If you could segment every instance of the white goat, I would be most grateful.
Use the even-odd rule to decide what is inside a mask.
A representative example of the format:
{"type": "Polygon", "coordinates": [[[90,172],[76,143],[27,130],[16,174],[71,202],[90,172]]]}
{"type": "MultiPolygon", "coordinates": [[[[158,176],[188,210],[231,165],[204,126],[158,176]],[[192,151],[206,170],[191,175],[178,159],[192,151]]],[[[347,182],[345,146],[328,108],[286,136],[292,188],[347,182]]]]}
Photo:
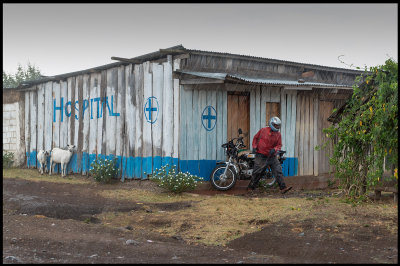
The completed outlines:
{"type": "Polygon", "coordinates": [[[75,148],[75,145],[67,145],[67,150],[59,148],[53,148],[50,159],[50,170],[49,175],[51,175],[53,171],[54,173],[54,168],[53,163],[60,163],[61,165],[61,174],[62,176],[66,176],[66,169],[69,162],[72,156],[73,152],[75,148]]]}
{"type": "Polygon", "coordinates": [[[42,175],[45,172],[47,172],[47,159],[50,154],[50,152],[49,151],[39,150],[38,154],[37,155],[37,159],[38,161],[41,165],[40,169],[39,167],[39,171],[42,175]]]}

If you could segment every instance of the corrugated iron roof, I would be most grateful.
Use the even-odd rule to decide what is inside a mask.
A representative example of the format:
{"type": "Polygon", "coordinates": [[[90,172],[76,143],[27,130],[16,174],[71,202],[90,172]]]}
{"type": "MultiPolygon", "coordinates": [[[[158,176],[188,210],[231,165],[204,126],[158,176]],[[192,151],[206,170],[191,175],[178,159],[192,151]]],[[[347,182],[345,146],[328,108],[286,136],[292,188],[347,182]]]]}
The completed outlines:
{"type": "Polygon", "coordinates": [[[177,69],[176,73],[186,74],[198,77],[208,78],[229,81],[240,81],[245,83],[267,85],[275,85],[294,86],[298,86],[305,87],[303,86],[311,87],[346,88],[351,88],[353,87],[348,85],[334,84],[324,83],[310,82],[304,81],[306,82],[301,82],[290,80],[279,80],[275,79],[259,78],[249,77],[241,75],[236,74],[220,73],[202,72],[186,71],[178,71],[177,69]]]}
{"type": "MultiPolygon", "coordinates": [[[[232,56],[243,57],[256,60],[268,61],[269,62],[280,63],[296,65],[309,66],[315,68],[321,68],[329,70],[334,70],[343,72],[362,73],[362,71],[349,69],[332,67],[309,64],[305,64],[296,62],[281,60],[258,57],[254,56],[234,54],[221,52],[203,51],[205,50],[186,49],[181,45],[177,45],[163,50],[172,50],[176,51],[172,54],[190,53],[209,54],[219,56],[232,56]]],[[[129,63],[123,62],[116,62],[84,70],[47,77],[37,80],[21,82],[18,89],[49,81],[53,81],[67,78],[68,77],[99,71],[106,69],[128,64],[129,63]]],[[[150,60],[154,60],[162,58],[166,56],[166,52],[161,52],[162,48],[161,50],[139,56],[130,59],[136,59],[146,61],[150,60]]],[[[255,81],[249,80],[253,78],[248,78],[248,80],[242,79],[248,82],[260,82],[260,80],[255,81]]],[[[233,78],[240,79],[239,75],[235,77],[229,75],[228,78],[233,78]]],[[[267,84],[274,84],[272,80],[269,80],[270,83],[261,82],[267,84]]],[[[286,84],[276,83],[277,84],[285,85],[286,84]]],[[[335,84],[336,87],[341,86],[335,84]]],[[[280,80],[275,82],[281,82],[280,80]]]]}
{"type": "Polygon", "coordinates": [[[353,69],[336,67],[320,65],[308,63],[297,62],[285,60],[268,58],[249,55],[239,54],[235,54],[223,52],[208,51],[202,50],[191,49],[187,49],[182,46],[176,46],[175,50],[176,49],[182,49],[182,51],[185,51],[193,53],[198,53],[202,54],[207,53],[218,55],[227,56],[233,56],[244,57],[246,58],[259,60],[268,61],[275,63],[280,63],[299,66],[307,66],[312,68],[316,68],[346,72],[356,73],[360,73],[364,72],[361,70],[357,70],[353,69]]]}

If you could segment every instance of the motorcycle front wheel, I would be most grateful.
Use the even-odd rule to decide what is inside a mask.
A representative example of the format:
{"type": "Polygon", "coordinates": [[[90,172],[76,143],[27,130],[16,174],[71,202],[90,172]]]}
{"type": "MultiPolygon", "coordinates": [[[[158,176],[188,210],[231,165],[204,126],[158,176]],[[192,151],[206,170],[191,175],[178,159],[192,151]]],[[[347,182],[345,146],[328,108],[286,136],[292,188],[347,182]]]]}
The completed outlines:
{"type": "Polygon", "coordinates": [[[221,165],[216,167],[215,167],[211,173],[210,178],[211,185],[216,189],[222,191],[228,190],[232,188],[235,184],[237,180],[237,177],[235,171],[231,168],[227,168],[225,176],[224,174],[226,167],[225,165],[221,165]]]}

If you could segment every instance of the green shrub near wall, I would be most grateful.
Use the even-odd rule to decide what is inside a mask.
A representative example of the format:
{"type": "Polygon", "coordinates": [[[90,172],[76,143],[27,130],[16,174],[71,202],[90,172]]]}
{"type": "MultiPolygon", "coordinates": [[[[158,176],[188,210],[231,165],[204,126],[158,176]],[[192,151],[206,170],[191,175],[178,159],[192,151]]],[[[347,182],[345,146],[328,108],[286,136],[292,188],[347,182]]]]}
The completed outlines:
{"type": "Polygon", "coordinates": [[[11,168],[14,162],[14,154],[12,152],[4,151],[3,149],[3,168],[11,168]]]}

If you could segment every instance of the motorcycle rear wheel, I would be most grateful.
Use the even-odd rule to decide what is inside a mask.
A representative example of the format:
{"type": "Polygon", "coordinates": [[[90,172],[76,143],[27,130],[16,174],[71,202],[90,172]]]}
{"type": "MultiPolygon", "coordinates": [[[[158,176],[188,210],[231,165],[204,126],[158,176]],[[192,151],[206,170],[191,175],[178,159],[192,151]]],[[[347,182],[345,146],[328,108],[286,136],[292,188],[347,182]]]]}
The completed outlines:
{"type": "Polygon", "coordinates": [[[275,183],[276,182],[276,178],[274,177],[270,177],[264,176],[261,180],[263,181],[263,185],[267,188],[268,188],[272,187],[275,183]]]}
{"type": "Polygon", "coordinates": [[[225,171],[226,167],[225,165],[221,165],[214,168],[211,173],[210,178],[211,185],[216,189],[221,191],[225,191],[231,189],[235,184],[237,180],[237,177],[235,171],[231,168],[226,169],[226,174],[227,175],[223,176],[224,171],[225,171]]]}

